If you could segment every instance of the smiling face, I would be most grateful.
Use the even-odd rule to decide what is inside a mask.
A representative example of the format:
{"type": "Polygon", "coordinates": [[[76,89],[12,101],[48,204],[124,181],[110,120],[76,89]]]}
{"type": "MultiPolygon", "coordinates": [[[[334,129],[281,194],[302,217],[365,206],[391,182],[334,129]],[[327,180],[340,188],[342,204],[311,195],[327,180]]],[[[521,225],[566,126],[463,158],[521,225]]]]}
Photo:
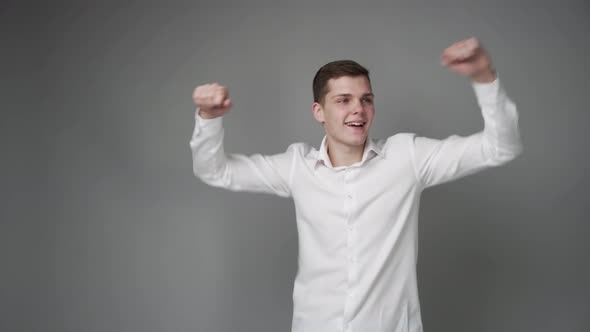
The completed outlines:
{"type": "Polygon", "coordinates": [[[314,116],[317,121],[323,124],[326,134],[329,146],[336,146],[355,149],[364,147],[375,112],[373,101],[374,98],[369,80],[364,76],[342,76],[342,77],[330,79],[327,84],[328,92],[319,102],[315,102],[312,107],[314,116]]]}

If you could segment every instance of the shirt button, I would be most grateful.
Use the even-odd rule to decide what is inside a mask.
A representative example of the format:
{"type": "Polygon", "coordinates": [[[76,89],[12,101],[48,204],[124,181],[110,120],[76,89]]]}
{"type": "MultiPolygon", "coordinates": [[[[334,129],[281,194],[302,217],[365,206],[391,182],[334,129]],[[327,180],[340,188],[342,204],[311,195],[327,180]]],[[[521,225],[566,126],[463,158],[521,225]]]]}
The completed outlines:
{"type": "Polygon", "coordinates": [[[350,199],[352,199],[352,195],[350,194],[349,194],[346,196],[350,199]]]}

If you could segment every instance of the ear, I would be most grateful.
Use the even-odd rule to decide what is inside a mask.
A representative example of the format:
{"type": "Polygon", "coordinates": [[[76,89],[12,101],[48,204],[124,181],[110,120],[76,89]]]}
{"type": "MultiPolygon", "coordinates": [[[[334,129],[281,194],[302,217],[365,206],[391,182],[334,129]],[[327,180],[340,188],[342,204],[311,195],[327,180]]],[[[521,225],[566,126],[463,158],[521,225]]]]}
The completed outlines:
{"type": "Polygon", "coordinates": [[[324,112],[323,108],[320,103],[314,102],[312,105],[312,109],[313,115],[316,120],[317,121],[323,124],[325,121],[324,116],[324,112]]]}

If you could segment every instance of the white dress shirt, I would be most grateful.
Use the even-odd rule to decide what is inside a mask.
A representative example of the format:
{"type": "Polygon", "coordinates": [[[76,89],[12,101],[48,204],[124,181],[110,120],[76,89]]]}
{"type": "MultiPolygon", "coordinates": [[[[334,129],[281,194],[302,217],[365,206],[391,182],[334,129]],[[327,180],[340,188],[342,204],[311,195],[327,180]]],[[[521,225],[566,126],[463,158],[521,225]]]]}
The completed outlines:
{"type": "Polygon", "coordinates": [[[417,226],[420,196],[425,188],[461,177],[483,169],[505,163],[516,157],[522,150],[518,127],[518,116],[515,105],[508,97],[497,79],[491,83],[472,83],[485,123],[482,131],[467,137],[453,136],[440,140],[427,138],[408,133],[400,133],[383,140],[367,139],[361,162],[349,166],[333,167],[327,153],[325,136],[318,150],[304,143],[292,143],[285,152],[273,155],[256,155],[228,154],[224,153],[222,117],[206,120],[197,115],[191,145],[194,174],[207,184],[236,191],[266,192],[294,199],[299,240],[298,269],[294,284],[292,332],[330,332],[343,331],[366,332],[418,332],[423,330],[417,286],[416,270],[418,237],[417,226]]]}

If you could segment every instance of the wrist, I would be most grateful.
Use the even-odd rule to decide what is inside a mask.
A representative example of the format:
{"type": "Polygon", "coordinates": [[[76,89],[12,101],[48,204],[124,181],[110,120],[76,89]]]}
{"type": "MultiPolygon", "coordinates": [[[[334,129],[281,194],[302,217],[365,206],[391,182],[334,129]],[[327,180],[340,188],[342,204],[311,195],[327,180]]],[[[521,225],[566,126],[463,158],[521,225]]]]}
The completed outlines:
{"type": "Polygon", "coordinates": [[[471,80],[477,83],[490,83],[496,80],[497,77],[496,72],[492,67],[481,72],[476,74],[471,77],[471,80]]]}
{"type": "Polygon", "coordinates": [[[198,112],[199,117],[206,120],[213,119],[217,117],[219,116],[217,116],[212,114],[199,108],[197,114],[198,112]]]}
{"type": "MultiPolygon", "coordinates": [[[[195,116],[195,120],[197,124],[197,128],[198,127],[209,132],[218,130],[221,126],[222,121],[222,117],[221,116],[213,117],[204,117],[203,118],[202,113],[197,112],[195,116]]],[[[203,116],[207,116],[206,114],[203,116]]]]}

